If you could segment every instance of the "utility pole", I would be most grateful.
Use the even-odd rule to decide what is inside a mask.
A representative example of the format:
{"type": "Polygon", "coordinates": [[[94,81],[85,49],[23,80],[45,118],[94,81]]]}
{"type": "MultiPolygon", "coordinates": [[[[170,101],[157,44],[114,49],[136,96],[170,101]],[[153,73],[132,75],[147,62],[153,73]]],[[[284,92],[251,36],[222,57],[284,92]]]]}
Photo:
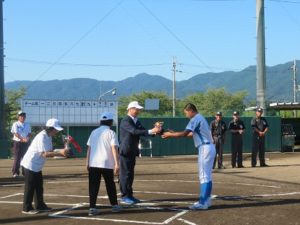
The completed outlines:
{"type": "Polygon", "coordinates": [[[7,144],[8,142],[5,136],[5,100],[4,93],[5,95],[4,84],[4,53],[3,34],[3,0],[0,0],[0,157],[7,156],[7,144]]]}
{"type": "Polygon", "coordinates": [[[177,116],[176,115],[176,59],[177,58],[173,57],[173,85],[172,92],[173,108],[172,113],[173,111],[173,117],[177,116]]]}
{"type": "MultiPolygon", "coordinates": [[[[293,73],[293,102],[296,103],[297,101],[297,95],[298,89],[296,75],[297,68],[296,67],[296,60],[294,60],[294,63],[292,67],[293,73]]],[[[297,116],[297,112],[298,111],[294,110],[294,118],[298,117],[297,116]]]]}
{"type": "Polygon", "coordinates": [[[266,113],[265,95],[266,85],[266,79],[265,58],[265,32],[264,11],[264,0],[256,0],[256,10],[257,28],[256,26],[257,32],[257,68],[256,75],[257,81],[256,86],[256,94],[257,102],[258,106],[262,107],[266,113]]]}

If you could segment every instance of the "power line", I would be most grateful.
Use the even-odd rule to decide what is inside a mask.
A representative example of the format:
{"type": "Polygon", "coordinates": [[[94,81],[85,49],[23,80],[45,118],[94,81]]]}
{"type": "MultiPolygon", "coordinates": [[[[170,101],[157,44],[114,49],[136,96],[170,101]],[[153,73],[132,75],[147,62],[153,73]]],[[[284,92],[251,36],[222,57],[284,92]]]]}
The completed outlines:
{"type": "Polygon", "coordinates": [[[38,80],[42,77],[48,72],[56,65],[69,53],[85,38],[93,31],[98,27],[98,25],[102,23],[105,19],[113,13],[113,11],[117,9],[121,4],[124,0],[120,0],[117,4],[106,13],[102,18],[85,33],[74,43],[73,43],[69,49],[68,49],[61,55],[45,70],[27,87],[28,89],[38,80]]]}
{"type": "MultiPolygon", "coordinates": [[[[159,66],[170,65],[170,63],[155,63],[149,64],[151,63],[145,64],[93,64],[77,63],[59,62],[57,62],[56,65],[59,66],[70,66],[89,67],[142,67],[159,66]]],[[[6,58],[6,60],[11,61],[23,63],[40,64],[52,65],[54,63],[47,61],[42,61],[29,59],[11,58],[6,58]]]]}
{"type": "Polygon", "coordinates": [[[200,63],[204,65],[207,69],[212,70],[212,68],[206,63],[190,48],[170,29],[150,10],[141,0],[138,0],[138,1],[143,7],[158,23],[174,37],[177,41],[193,55],[200,63]]]}

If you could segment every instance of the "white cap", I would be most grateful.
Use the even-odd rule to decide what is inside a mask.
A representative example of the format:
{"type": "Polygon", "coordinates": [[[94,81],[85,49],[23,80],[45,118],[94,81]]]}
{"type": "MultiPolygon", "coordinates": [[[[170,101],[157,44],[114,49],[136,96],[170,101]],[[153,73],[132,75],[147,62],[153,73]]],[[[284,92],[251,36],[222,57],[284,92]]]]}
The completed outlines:
{"type": "Polygon", "coordinates": [[[130,102],[127,108],[127,110],[131,108],[143,109],[144,108],[140,105],[139,104],[137,101],[134,101],[130,102]]]}
{"type": "Polygon", "coordinates": [[[101,115],[100,120],[103,121],[109,120],[113,120],[113,114],[109,112],[103,112],[101,115]]]}
{"type": "Polygon", "coordinates": [[[46,124],[46,127],[52,127],[59,131],[61,131],[64,129],[59,125],[59,121],[57,119],[53,118],[52,118],[48,120],[46,124]]]}
{"type": "Polygon", "coordinates": [[[26,115],[27,114],[23,111],[19,111],[18,114],[18,116],[22,115],[26,115]]]}

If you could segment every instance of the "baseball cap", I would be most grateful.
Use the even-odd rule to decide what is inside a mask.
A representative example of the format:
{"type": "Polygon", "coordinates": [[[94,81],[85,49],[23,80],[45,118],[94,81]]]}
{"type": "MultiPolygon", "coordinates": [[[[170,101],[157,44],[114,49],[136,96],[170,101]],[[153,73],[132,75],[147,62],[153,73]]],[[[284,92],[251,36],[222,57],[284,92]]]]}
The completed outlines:
{"type": "Polygon", "coordinates": [[[25,115],[27,114],[23,111],[19,111],[18,114],[18,116],[25,115]]]}
{"type": "Polygon", "coordinates": [[[234,111],[233,114],[234,115],[239,115],[239,112],[238,111],[234,111]]]}
{"type": "Polygon", "coordinates": [[[136,101],[131,101],[133,102],[130,102],[127,108],[127,110],[131,108],[143,109],[143,106],[139,105],[140,104],[136,101]]]}
{"type": "Polygon", "coordinates": [[[60,125],[58,120],[54,118],[49,119],[46,123],[46,127],[52,127],[59,131],[62,131],[63,129],[60,125]]]}
{"type": "Polygon", "coordinates": [[[255,110],[258,112],[263,112],[263,108],[259,107],[255,110]]]}
{"type": "Polygon", "coordinates": [[[216,116],[222,116],[222,112],[219,112],[219,110],[216,114],[216,116]]]}
{"type": "Polygon", "coordinates": [[[113,120],[113,114],[109,112],[103,112],[100,117],[101,122],[102,121],[113,120]]]}

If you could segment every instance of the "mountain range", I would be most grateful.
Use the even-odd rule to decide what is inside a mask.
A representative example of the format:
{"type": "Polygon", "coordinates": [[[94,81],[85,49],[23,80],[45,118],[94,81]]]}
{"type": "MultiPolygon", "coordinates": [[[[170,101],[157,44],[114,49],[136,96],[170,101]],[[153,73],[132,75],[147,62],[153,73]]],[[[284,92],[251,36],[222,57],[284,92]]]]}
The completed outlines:
{"type": "MultiPolygon", "coordinates": [[[[164,92],[171,96],[172,94],[172,80],[167,79],[159,75],[151,75],[142,73],[119,81],[103,81],[86,78],[80,78],[61,80],[37,81],[32,81],[22,80],[5,83],[5,89],[11,90],[23,87],[27,88],[27,93],[25,98],[29,99],[70,100],[98,99],[99,95],[111,89],[116,88],[118,93],[114,96],[110,95],[104,95],[108,99],[114,99],[122,96],[126,96],[145,91],[164,92]]],[[[178,99],[198,92],[204,92],[209,89],[224,88],[231,93],[245,90],[248,94],[247,99],[256,99],[256,66],[250,66],[238,72],[232,71],[228,71],[216,73],[212,72],[195,75],[189,79],[176,82],[176,93],[178,99]]],[[[291,69],[293,62],[289,62],[266,68],[266,98],[270,101],[292,101],[293,95],[293,80],[292,82],[293,72],[291,69]]],[[[296,62],[299,66],[300,61],[296,62]]]]}

